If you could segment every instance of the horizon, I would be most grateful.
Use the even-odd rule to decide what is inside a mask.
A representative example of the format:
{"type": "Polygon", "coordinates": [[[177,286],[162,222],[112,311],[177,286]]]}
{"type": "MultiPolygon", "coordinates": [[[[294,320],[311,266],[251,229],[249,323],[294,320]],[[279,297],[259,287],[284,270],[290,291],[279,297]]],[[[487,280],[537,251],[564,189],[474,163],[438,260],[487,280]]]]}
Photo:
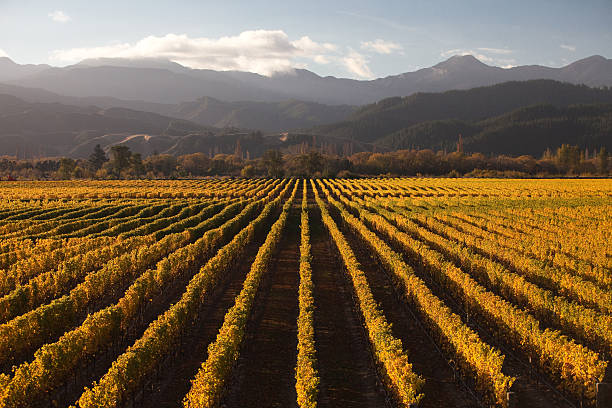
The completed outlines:
{"type": "Polygon", "coordinates": [[[40,0],[29,1],[27,9],[21,2],[7,0],[0,6],[0,54],[20,64],[47,64],[60,67],[72,65],[89,58],[167,59],[188,67],[223,71],[232,70],[270,75],[302,68],[323,76],[358,79],[379,78],[430,67],[455,55],[471,55],[487,65],[505,68],[524,65],[539,65],[558,68],[593,55],[612,57],[612,5],[606,1],[594,1],[586,6],[569,1],[555,2],[516,2],[512,4],[475,0],[460,4],[448,1],[434,5],[421,1],[412,2],[408,8],[404,2],[394,1],[381,5],[364,2],[337,2],[331,6],[318,2],[291,4],[275,1],[263,6],[240,1],[222,5],[203,4],[187,1],[181,3],[159,2],[153,7],[139,0],[127,4],[111,1],[101,4],[82,4],[75,0],[54,2],[52,6],[40,0]]]}
{"type": "MultiPolygon", "coordinates": [[[[324,76],[319,73],[306,68],[298,67],[285,71],[274,72],[270,75],[265,75],[249,71],[231,70],[215,70],[207,68],[192,68],[170,59],[154,57],[136,58],[112,57],[88,58],[72,64],[62,66],[47,64],[21,64],[8,56],[0,54],[0,59],[7,59],[13,63],[19,65],[47,65],[53,68],[66,68],[80,66],[88,66],[85,62],[99,63],[99,65],[93,63],[91,66],[112,66],[104,63],[113,61],[117,63],[121,61],[134,62],[140,62],[145,63],[144,68],[151,68],[146,66],[147,61],[153,64],[158,63],[165,63],[176,64],[183,68],[198,70],[208,70],[218,72],[239,72],[252,73],[264,76],[273,77],[279,75],[292,75],[297,71],[304,70],[322,78],[329,77],[340,79],[348,79],[360,81],[366,81],[396,76],[408,73],[416,72],[420,70],[434,67],[448,62],[456,58],[471,57],[479,63],[491,67],[500,68],[504,70],[508,70],[525,66],[538,66],[558,69],[567,67],[578,62],[595,58],[602,58],[606,60],[611,59],[599,54],[595,54],[571,61],[561,66],[557,67],[535,64],[516,65],[507,67],[502,67],[488,64],[471,54],[458,54],[452,55],[444,59],[429,67],[423,67],[413,71],[404,71],[391,74],[384,77],[362,78],[351,78],[339,76],[328,75],[324,76]]],[[[117,67],[124,67],[131,68],[131,66],[118,64],[117,67]]],[[[137,65],[138,69],[144,66],[137,65]]]]}

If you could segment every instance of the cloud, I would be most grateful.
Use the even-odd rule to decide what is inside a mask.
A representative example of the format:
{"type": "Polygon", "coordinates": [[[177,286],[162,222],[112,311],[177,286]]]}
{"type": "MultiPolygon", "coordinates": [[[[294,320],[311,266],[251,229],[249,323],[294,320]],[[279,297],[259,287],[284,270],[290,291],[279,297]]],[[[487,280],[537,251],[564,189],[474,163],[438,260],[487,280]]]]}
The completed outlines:
{"type": "Polygon", "coordinates": [[[511,68],[516,65],[516,60],[512,58],[507,57],[507,55],[512,54],[513,50],[490,48],[482,48],[470,49],[454,49],[443,51],[439,54],[444,58],[448,58],[455,55],[470,55],[487,64],[497,66],[504,68],[511,68]],[[506,55],[506,57],[501,57],[498,55],[506,55]],[[489,54],[496,54],[492,56],[489,54]]]}
{"type": "Polygon", "coordinates": [[[466,55],[471,55],[483,62],[488,63],[493,63],[494,59],[476,50],[468,49],[450,49],[452,50],[443,51],[440,55],[445,58],[448,58],[452,56],[459,55],[463,56],[466,55]]]}
{"type": "Polygon", "coordinates": [[[390,54],[394,51],[400,51],[404,48],[400,44],[380,39],[375,39],[377,40],[371,41],[361,42],[361,48],[365,50],[372,51],[376,52],[380,54],[390,54]]]}
{"type": "MultiPolygon", "coordinates": [[[[294,41],[282,30],[253,30],[243,32],[237,35],[217,38],[196,38],[183,34],[168,34],[164,36],[149,36],[133,43],[119,43],[94,47],[63,49],[52,51],[50,58],[55,61],[73,63],[87,59],[104,58],[144,59],[149,58],[167,59],[191,68],[210,69],[223,71],[230,70],[253,72],[268,76],[278,73],[290,73],[296,68],[307,68],[310,63],[325,65],[332,64],[344,67],[355,77],[368,79],[374,76],[368,65],[369,61],[364,55],[350,48],[340,49],[337,45],[326,42],[316,42],[306,35],[294,41]]],[[[366,47],[377,47],[379,53],[387,53],[401,48],[398,44],[377,40],[367,43],[366,47]]]]}
{"type": "Polygon", "coordinates": [[[352,73],[362,78],[373,78],[373,74],[368,66],[368,62],[365,56],[357,52],[350,50],[349,54],[341,59],[347,69],[352,73]]]}
{"type": "Polygon", "coordinates": [[[218,38],[193,38],[183,34],[168,34],[162,37],[148,36],[135,43],[121,43],[96,47],[56,50],[51,53],[51,59],[66,62],[75,62],[91,58],[125,58],[129,59],[150,58],[160,58],[170,60],[192,68],[223,70],[236,70],[254,72],[266,75],[271,75],[277,72],[287,72],[300,65],[295,59],[304,59],[321,64],[328,63],[338,51],[338,47],[330,43],[319,43],[306,36],[292,42],[282,30],[254,30],[242,32],[238,35],[218,38]]]}
{"type": "Polygon", "coordinates": [[[66,23],[70,21],[71,21],[71,17],[63,12],[64,11],[57,10],[48,14],[49,17],[54,21],[60,23],[66,23]]]}
{"type": "Polygon", "coordinates": [[[326,52],[332,52],[337,51],[338,47],[336,45],[329,43],[319,43],[315,42],[308,37],[304,36],[297,40],[291,43],[305,53],[312,54],[326,52]]]}
{"type": "Polygon", "coordinates": [[[559,46],[561,47],[560,48],[567,50],[571,52],[575,52],[576,50],[576,46],[572,45],[563,44],[559,46]]]}
{"type": "Polygon", "coordinates": [[[4,50],[0,49],[0,57],[5,57],[10,58],[9,56],[4,50]]]}
{"type": "Polygon", "coordinates": [[[315,63],[321,64],[323,65],[328,64],[331,62],[329,57],[328,57],[324,55],[315,55],[313,59],[315,63]]]}

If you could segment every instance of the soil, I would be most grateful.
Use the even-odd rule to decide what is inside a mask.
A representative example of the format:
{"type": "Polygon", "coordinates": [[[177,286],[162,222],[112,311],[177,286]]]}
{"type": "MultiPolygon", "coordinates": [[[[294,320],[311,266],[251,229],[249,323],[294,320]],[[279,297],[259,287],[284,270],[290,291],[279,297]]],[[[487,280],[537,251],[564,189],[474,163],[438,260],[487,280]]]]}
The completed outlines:
{"type": "Polygon", "coordinates": [[[404,256],[405,261],[413,267],[415,271],[426,283],[433,293],[437,296],[473,330],[480,336],[482,340],[501,351],[505,356],[503,370],[504,374],[517,377],[511,389],[517,395],[519,407],[547,408],[555,408],[572,407],[576,405],[568,401],[563,397],[551,386],[543,381],[550,383],[550,379],[536,369],[535,364],[529,364],[529,357],[516,348],[505,341],[504,336],[494,332],[487,323],[487,319],[480,315],[473,312],[468,315],[462,306],[463,302],[452,295],[450,291],[445,289],[434,279],[435,274],[427,272],[428,267],[419,260],[389,240],[384,235],[374,231],[380,238],[384,240],[396,251],[404,256]]]}
{"type": "Polygon", "coordinates": [[[371,354],[370,346],[353,300],[351,290],[343,267],[322,222],[316,203],[311,201],[310,211],[313,279],[315,304],[315,338],[320,379],[319,407],[385,407],[392,406],[377,376],[377,370],[371,354]]]}
{"type": "Polygon", "coordinates": [[[191,387],[191,381],[196,375],[207,356],[207,348],[216,338],[224,320],[225,314],[234,303],[236,297],[242,289],[244,280],[254,260],[258,250],[265,238],[264,232],[245,248],[245,253],[236,265],[223,279],[204,305],[198,314],[198,318],[187,333],[182,336],[182,342],[176,354],[168,357],[155,377],[150,380],[141,395],[141,407],[175,407],[180,406],[183,399],[191,387]]]}
{"type": "MultiPolygon", "coordinates": [[[[136,316],[122,336],[116,338],[112,344],[93,358],[85,360],[78,369],[74,370],[74,375],[50,393],[47,399],[40,402],[44,407],[48,400],[55,400],[58,406],[63,406],[74,403],[82,393],[85,386],[89,387],[93,381],[102,377],[108,370],[116,359],[120,355],[141,336],[149,325],[153,321],[179,299],[190,279],[207,259],[202,259],[187,272],[170,284],[156,297],[154,302],[149,303],[141,314],[136,316]]],[[[144,384],[142,392],[134,394],[133,401],[140,400],[152,394],[150,384],[144,384]]],[[[263,239],[259,238],[247,249],[245,257],[251,255],[253,259],[263,239]]],[[[165,376],[167,365],[166,363],[162,370],[158,372],[156,377],[165,376]]],[[[177,352],[187,348],[177,345],[177,352]]],[[[223,286],[224,280],[218,285],[223,286]]],[[[183,394],[178,401],[182,400],[183,394]]],[[[174,361],[176,356],[172,356],[174,361]]]]}
{"type": "Polygon", "coordinates": [[[359,239],[355,234],[350,232],[348,228],[342,228],[343,232],[355,254],[367,279],[375,299],[382,309],[387,320],[392,326],[393,335],[402,341],[402,345],[408,354],[413,370],[426,380],[422,392],[424,397],[419,404],[419,408],[452,407],[470,408],[480,406],[478,401],[464,386],[460,384],[447,360],[429,336],[423,325],[417,320],[418,312],[402,298],[396,290],[392,279],[371,252],[359,239]]]}
{"type": "MultiPolygon", "coordinates": [[[[297,407],[297,401],[295,386],[295,369],[297,358],[297,319],[299,312],[298,298],[299,276],[300,208],[294,205],[290,213],[281,243],[260,286],[255,302],[252,315],[247,325],[247,332],[228,393],[222,405],[228,407],[297,407]]],[[[301,202],[301,197],[297,196],[295,202],[301,202]]]]}

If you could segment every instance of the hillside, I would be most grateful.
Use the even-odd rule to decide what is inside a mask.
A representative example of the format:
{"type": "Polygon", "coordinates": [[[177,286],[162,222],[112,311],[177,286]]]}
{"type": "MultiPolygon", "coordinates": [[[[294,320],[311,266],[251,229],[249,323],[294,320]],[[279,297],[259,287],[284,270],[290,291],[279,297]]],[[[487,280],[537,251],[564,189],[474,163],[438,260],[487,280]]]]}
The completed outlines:
{"type": "Polygon", "coordinates": [[[515,81],[491,86],[458,91],[449,91],[441,93],[419,93],[403,98],[390,98],[361,108],[345,121],[330,125],[313,128],[311,133],[342,138],[353,138],[360,141],[373,142],[391,134],[424,122],[440,120],[448,120],[477,121],[503,114],[522,107],[539,104],[548,104],[559,107],[569,106],[575,104],[612,103],[612,89],[600,89],[548,80],[519,81],[515,81]]]}
{"type": "Polygon", "coordinates": [[[307,128],[336,122],[345,119],[355,111],[356,107],[345,105],[326,105],[313,102],[290,100],[278,102],[260,102],[254,101],[226,102],[209,97],[201,97],[194,101],[175,104],[164,104],[134,100],[127,100],[109,97],[82,97],[68,96],[48,91],[38,88],[30,88],[0,83],[0,93],[14,96],[31,103],[56,103],[84,107],[97,106],[101,108],[122,108],[141,111],[147,111],[166,116],[188,120],[204,126],[210,126],[223,128],[230,127],[257,129],[268,132],[278,132],[294,129],[307,128]]]}
{"type": "MultiPolygon", "coordinates": [[[[219,153],[234,154],[239,143],[245,156],[259,157],[269,148],[297,152],[304,143],[311,143],[313,136],[304,134],[276,134],[265,136],[261,133],[232,127],[232,123],[244,123],[249,114],[264,127],[268,119],[272,124],[283,122],[279,117],[274,117],[274,112],[281,109],[286,117],[293,117],[295,121],[317,120],[312,118],[317,115],[324,117],[352,111],[351,107],[339,107],[328,112],[324,105],[292,101],[278,104],[252,103],[227,104],[209,99],[202,100],[192,105],[182,105],[184,114],[202,122],[212,122],[223,129],[200,125],[194,122],[154,113],[123,108],[101,108],[94,106],[77,106],[58,103],[32,103],[11,95],[0,94],[0,156],[16,156],[20,158],[53,157],[65,156],[76,158],[87,157],[98,143],[107,151],[114,144],[125,144],[133,151],[147,156],[156,153],[165,153],[179,155],[200,152],[212,155],[219,153]],[[250,114],[251,106],[256,106],[261,112],[259,116],[255,112],[250,114]]],[[[325,142],[341,146],[345,141],[330,137],[320,139],[318,143],[325,142]]],[[[354,148],[359,151],[372,149],[368,145],[357,143],[354,148]]]]}
{"type": "Polygon", "coordinates": [[[345,119],[357,109],[346,105],[325,105],[317,103],[293,100],[278,102],[225,102],[209,97],[205,97],[192,102],[181,103],[171,112],[174,116],[195,122],[200,124],[222,128],[229,127],[258,129],[267,132],[276,132],[310,127],[325,123],[331,123],[345,119]]]}
{"type": "MultiPolygon", "coordinates": [[[[86,103],[97,99],[73,99],[82,106],[55,102],[31,102],[12,95],[0,95],[0,155],[28,158],[51,156],[87,157],[98,143],[108,150],[113,144],[126,144],[134,151],[147,156],[157,152],[177,155],[201,152],[211,155],[219,153],[233,154],[239,146],[245,156],[258,157],[271,148],[290,153],[297,153],[313,147],[330,154],[347,154],[373,150],[382,151],[415,148],[453,151],[461,133],[465,151],[516,155],[529,154],[539,157],[546,148],[555,148],[564,143],[594,148],[606,145],[612,149],[611,115],[612,89],[598,89],[546,80],[512,82],[462,91],[450,91],[442,93],[420,93],[404,98],[391,98],[357,109],[347,106],[331,106],[297,101],[276,102],[222,102],[209,97],[178,105],[153,105],[171,112],[167,115],[122,107],[100,107],[86,103]],[[315,127],[308,131],[292,130],[306,125],[345,116],[350,119],[330,125],[315,127]],[[265,134],[254,132],[263,129],[265,134]]],[[[25,96],[35,100],[40,94],[52,101],[55,96],[29,89],[25,96]]]]}
{"type": "MultiPolygon", "coordinates": [[[[16,155],[20,157],[37,157],[65,155],[70,156],[83,157],[90,153],[95,143],[115,144],[123,141],[137,143],[139,139],[149,141],[152,135],[167,139],[188,134],[193,132],[208,133],[210,129],[193,123],[149,112],[136,111],[122,108],[101,109],[93,106],[83,107],[53,103],[30,103],[13,96],[0,94],[0,155],[16,155]]],[[[151,146],[150,152],[162,146],[151,146]]]]}
{"type": "Polygon", "coordinates": [[[423,122],[396,132],[378,140],[376,143],[389,150],[409,149],[414,148],[455,151],[458,140],[458,135],[462,135],[464,152],[482,152],[517,156],[527,154],[538,157],[548,148],[554,149],[564,143],[594,149],[604,146],[612,150],[612,104],[597,104],[595,105],[575,105],[561,108],[550,105],[536,105],[519,109],[500,116],[476,122],[456,120],[444,120],[423,122]]]}

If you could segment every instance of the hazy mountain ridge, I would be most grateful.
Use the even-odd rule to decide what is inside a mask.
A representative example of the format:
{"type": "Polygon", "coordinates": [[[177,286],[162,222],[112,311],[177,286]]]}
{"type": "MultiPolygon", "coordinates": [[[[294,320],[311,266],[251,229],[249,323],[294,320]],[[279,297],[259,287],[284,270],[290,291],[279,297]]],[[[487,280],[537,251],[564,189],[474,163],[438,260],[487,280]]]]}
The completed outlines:
{"type": "Polygon", "coordinates": [[[280,102],[224,102],[209,97],[205,97],[193,102],[186,102],[178,105],[173,116],[189,120],[200,124],[218,127],[234,127],[258,129],[267,132],[276,132],[311,127],[323,123],[330,123],[344,119],[355,111],[355,107],[344,105],[326,105],[310,102],[291,100],[280,102]]]}
{"type": "Polygon", "coordinates": [[[127,100],[136,100],[166,104],[174,104],[195,100],[205,96],[228,102],[244,101],[277,102],[287,100],[301,100],[329,104],[363,105],[394,96],[406,96],[418,92],[439,92],[454,89],[466,89],[511,81],[522,81],[536,79],[549,79],[592,86],[612,86],[612,60],[599,56],[588,57],[560,68],[553,68],[534,65],[520,66],[507,69],[486,65],[470,55],[452,57],[432,67],[367,81],[320,76],[307,70],[297,69],[292,72],[269,77],[247,72],[190,69],[169,61],[105,59],[85,61],[79,64],[62,68],[39,66],[20,66],[5,58],[0,58],[0,81],[20,86],[39,88],[60,94],[78,97],[110,97],[127,100]]]}
{"type": "Polygon", "coordinates": [[[536,79],[548,79],[576,84],[583,84],[591,86],[612,86],[612,60],[597,55],[582,59],[560,68],[554,68],[537,65],[529,65],[504,68],[486,65],[471,55],[464,56],[454,56],[432,67],[413,72],[383,78],[375,80],[390,88],[396,88],[400,91],[397,96],[409,95],[415,92],[440,92],[453,89],[468,89],[476,87],[511,81],[524,81],[536,79]],[[407,84],[412,87],[406,88],[407,84]]]}
{"type": "MultiPolygon", "coordinates": [[[[199,125],[193,122],[148,112],[116,107],[110,108],[101,108],[94,106],[74,106],[56,102],[46,103],[30,103],[12,95],[0,94],[0,155],[21,158],[62,157],[84,158],[91,154],[95,145],[99,144],[107,151],[112,145],[125,144],[133,151],[147,156],[156,153],[165,153],[177,155],[200,152],[212,155],[219,153],[234,154],[239,139],[245,155],[259,156],[269,149],[299,149],[304,142],[313,139],[310,135],[286,135],[280,134],[265,136],[260,133],[228,127],[221,129],[199,125]]],[[[278,104],[294,116],[307,116],[311,104],[292,101],[278,104]]],[[[208,99],[207,104],[218,104],[221,108],[221,114],[225,113],[226,107],[224,103],[208,99]]],[[[338,144],[345,142],[334,138],[325,138],[338,144]]],[[[358,143],[356,149],[366,150],[365,146],[358,143]]],[[[327,109],[322,104],[319,109],[327,109]]],[[[340,109],[353,109],[348,106],[340,109]]],[[[248,107],[251,103],[242,103],[248,107]]]]}
{"type": "Polygon", "coordinates": [[[154,113],[137,111],[121,108],[102,109],[94,106],[84,107],[53,103],[29,103],[11,95],[0,95],[0,155],[15,155],[19,157],[70,156],[82,157],[90,152],[96,139],[105,138],[110,139],[112,145],[136,134],[170,137],[182,136],[192,132],[205,134],[212,133],[213,129],[178,119],[164,116],[154,113]],[[87,147],[87,153],[81,147],[84,143],[87,147]]]}
{"type": "Polygon", "coordinates": [[[152,112],[163,115],[192,121],[201,125],[219,127],[233,127],[257,129],[268,132],[274,132],[311,127],[343,120],[355,111],[356,107],[345,105],[326,105],[312,102],[293,100],[287,100],[279,102],[254,102],[250,101],[226,102],[208,97],[203,97],[193,101],[176,104],[162,104],[151,102],[132,100],[126,100],[109,97],[78,97],[62,95],[39,88],[30,88],[0,83],[0,94],[13,95],[27,102],[34,103],[58,103],[83,107],[94,106],[102,108],[109,108],[113,107],[152,112]]]}
{"type": "Polygon", "coordinates": [[[42,64],[38,65],[28,64],[21,65],[16,63],[7,57],[0,57],[0,81],[6,81],[15,80],[42,72],[52,68],[50,65],[42,64]]]}
{"type": "Polygon", "coordinates": [[[315,146],[325,152],[342,154],[374,150],[383,151],[408,148],[454,149],[459,134],[463,134],[465,150],[487,153],[540,155],[546,148],[555,148],[562,143],[578,144],[582,147],[612,147],[612,89],[600,89],[549,80],[533,80],[438,93],[418,93],[405,97],[388,98],[364,107],[334,106],[292,100],[281,102],[224,102],[208,97],[181,104],[158,104],[141,101],[128,101],[105,97],[75,97],[59,95],[48,91],[0,84],[0,92],[7,91],[18,95],[0,95],[0,155],[28,158],[51,156],[87,157],[98,142],[106,149],[115,144],[126,144],[133,150],[146,156],[154,153],[183,154],[202,152],[212,155],[219,153],[233,154],[240,147],[245,157],[257,157],[270,148],[296,153],[315,146]],[[276,131],[305,127],[312,123],[335,120],[340,117],[349,118],[329,125],[316,126],[304,131],[265,135],[255,133],[248,128],[276,131]],[[589,108],[569,106],[577,104],[592,104],[589,108]],[[169,114],[152,113],[148,108],[155,109],[169,114]],[[144,109],[130,109],[133,104],[144,109]]]}

